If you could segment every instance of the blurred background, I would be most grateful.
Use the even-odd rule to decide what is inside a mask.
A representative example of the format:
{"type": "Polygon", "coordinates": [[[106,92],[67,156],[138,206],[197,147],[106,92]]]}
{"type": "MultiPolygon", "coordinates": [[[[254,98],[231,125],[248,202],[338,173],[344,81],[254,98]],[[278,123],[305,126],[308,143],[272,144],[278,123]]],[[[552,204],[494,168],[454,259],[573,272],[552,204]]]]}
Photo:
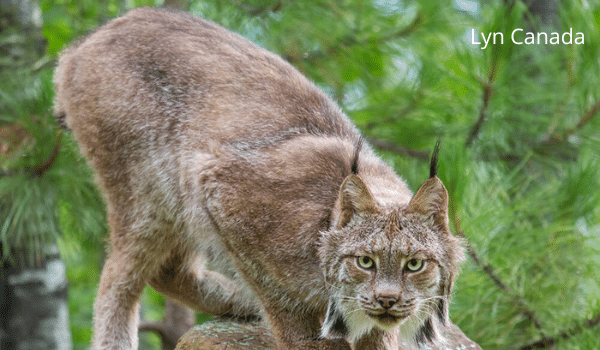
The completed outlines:
{"type": "MultiPolygon", "coordinates": [[[[451,226],[455,234],[466,238],[469,258],[455,284],[450,318],[485,349],[600,349],[600,55],[600,4],[598,0],[452,0],[448,1],[378,0],[231,0],[227,1],[169,0],[0,0],[0,349],[86,349],[90,343],[92,310],[107,238],[104,208],[89,171],[71,136],[58,128],[52,116],[53,70],[60,50],[74,39],[136,6],[164,6],[180,8],[214,21],[281,55],[328,93],[355,122],[384,159],[415,189],[427,176],[428,157],[436,139],[441,138],[440,175],[450,193],[451,226]],[[573,32],[573,43],[514,45],[509,34],[518,27],[527,32],[573,32]],[[486,47],[471,43],[492,32],[504,32],[504,43],[486,47]],[[584,34],[584,44],[574,44],[577,32],[584,34]]],[[[142,349],[167,349],[190,324],[208,319],[209,315],[196,315],[147,288],[142,301],[142,349]]]]}

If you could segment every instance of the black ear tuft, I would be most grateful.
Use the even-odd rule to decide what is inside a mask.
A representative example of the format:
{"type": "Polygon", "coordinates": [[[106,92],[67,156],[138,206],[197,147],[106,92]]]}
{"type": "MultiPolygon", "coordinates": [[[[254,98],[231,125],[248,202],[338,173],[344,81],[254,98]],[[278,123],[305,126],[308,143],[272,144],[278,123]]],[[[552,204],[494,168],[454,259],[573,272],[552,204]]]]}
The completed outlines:
{"type": "Polygon", "coordinates": [[[430,164],[430,178],[437,176],[438,155],[439,154],[440,144],[440,139],[438,139],[435,146],[431,159],[430,164]]]}
{"type": "Polygon", "coordinates": [[[358,175],[358,162],[360,153],[363,145],[364,139],[365,138],[361,135],[355,146],[355,147],[351,168],[351,173],[355,175],[358,175]]]}

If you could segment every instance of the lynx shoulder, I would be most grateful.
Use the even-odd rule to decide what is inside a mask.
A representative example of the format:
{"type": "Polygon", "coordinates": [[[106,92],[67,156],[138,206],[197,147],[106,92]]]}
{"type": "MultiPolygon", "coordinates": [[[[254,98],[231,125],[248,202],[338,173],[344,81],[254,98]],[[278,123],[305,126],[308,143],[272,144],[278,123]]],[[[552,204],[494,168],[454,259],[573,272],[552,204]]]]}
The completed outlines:
{"type": "Polygon", "coordinates": [[[106,198],[111,248],[103,270],[95,304],[93,349],[137,349],[137,301],[145,284],[201,312],[242,317],[260,314],[267,322],[280,349],[397,349],[399,342],[443,342],[440,331],[448,325],[448,299],[463,253],[459,240],[448,229],[447,192],[434,173],[413,196],[403,181],[372,150],[339,107],[283,59],[209,21],[185,13],[155,9],[135,9],[101,27],[62,52],[55,74],[55,114],[72,132],[95,173],[95,178],[106,198]]]}

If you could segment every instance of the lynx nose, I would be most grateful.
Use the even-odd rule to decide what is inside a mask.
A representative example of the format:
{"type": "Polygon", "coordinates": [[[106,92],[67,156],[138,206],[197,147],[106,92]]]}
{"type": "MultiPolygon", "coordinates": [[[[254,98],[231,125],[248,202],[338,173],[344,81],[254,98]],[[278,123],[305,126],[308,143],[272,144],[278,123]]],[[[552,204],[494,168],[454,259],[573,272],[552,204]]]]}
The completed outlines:
{"type": "Polygon", "coordinates": [[[398,302],[398,298],[397,297],[385,296],[378,296],[376,299],[383,308],[387,309],[391,308],[394,304],[398,302]]]}

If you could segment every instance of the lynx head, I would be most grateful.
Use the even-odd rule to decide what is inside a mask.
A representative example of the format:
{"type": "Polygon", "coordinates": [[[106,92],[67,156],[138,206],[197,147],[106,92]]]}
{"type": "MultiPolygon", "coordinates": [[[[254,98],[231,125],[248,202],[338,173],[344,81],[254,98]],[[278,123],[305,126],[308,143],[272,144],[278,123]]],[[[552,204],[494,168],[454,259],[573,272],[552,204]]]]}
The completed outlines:
{"type": "Polygon", "coordinates": [[[460,240],[451,234],[448,222],[448,194],[442,182],[435,174],[436,156],[434,152],[431,169],[431,177],[425,181],[408,204],[382,207],[359,175],[353,174],[346,178],[341,187],[338,200],[339,204],[333,228],[323,233],[320,251],[321,263],[330,294],[329,304],[322,330],[323,337],[343,337],[350,341],[355,341],[374,327],[388,330],[398,327],[403,341],[434,342],[439,335],[439,328],[448,324],[448,304],[453,281],[464,255],[460,240]]]}

